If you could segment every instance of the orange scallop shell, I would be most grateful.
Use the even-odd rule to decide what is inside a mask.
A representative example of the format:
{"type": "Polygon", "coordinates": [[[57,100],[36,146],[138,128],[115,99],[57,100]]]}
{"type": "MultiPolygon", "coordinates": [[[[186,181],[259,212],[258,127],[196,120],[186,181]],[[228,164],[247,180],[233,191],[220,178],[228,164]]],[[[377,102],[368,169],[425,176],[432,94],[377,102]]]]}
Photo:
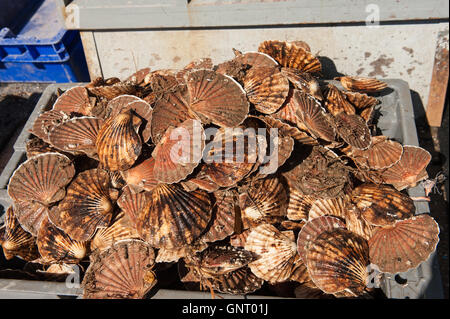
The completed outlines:
{"type": "Polygon", "coordinates": [[[10,179],[8,186],[8,194],[14,201],[18,202],[22,201],[27,202],[36,201],[46,206],[63,199],[65,195],[65,191],[64,187],[70,182],[75,173],[75,169],[70,159],[64,155],[57,153],[44,153],[31,158],[20,165],[14,172],[10,179]]]}
{"type": "Polygon", "coordinates": [[[89,100],[88,91],[85,87],[77,86],[66,90],[62,95],[58,97],[53,106],[53,110],[62,111],[68,114],[74,113],[87,116],[91,115],[90,111],[92,107],[89,100]]]}
{"type": "Polygon", "coordinates": [[[400,272],[405,272],[416,267],[422,262],[428,259],[430,255],[434,252],[439,241],[439,226],[431,216],[423,214],[396,222],[394,225],[385,227],[377,227],[374,231],[373,235],[369,241],[370,255],[371,262],[379,267],[380,271],[394,274],[400,272]]]}
{"type": "Polygon", "coordinates": [[[91,262],[83,279],[82,286],[84,290],[83,299],[143,299],[148,292],[153,288],[157,281],[155,273],[151,270],[154,266],[155,256],[154,249],[144,242],[134,239],[119,241],[108,249],[96,254],[91,257],[91,262]]]}
{"type": "Polygon", "coordinates": [[[49,138],[48,134],[53,128],[68,120],[69,120],[69,115],[62,111],[56,110],[50,110],[40,114],[35,121],[31,130],[31,133],[43,140],[45,142],[49,143],[49,138]]]}
{"type": "Polygon", "coordinates": [[[345,76],[343,77],[338,77],[334,80],[340,80],[341,84],[346,90],[353,91],[369,93],[378,92],[386,88],[388,83],[373,78],[357,77],[345,76]]]}
{"type": "Polygon", "coordinates": [[[125,181],[130,188],[135,191],[138,192],[145,190],[146,191],[150,191],[154,189],[160,182],[155,178],[153,171],[154,171],[155,162],[154,158],[151,157],[141,162],[136,164],[132,167],[124,171],[120,171],[125,181]]]}
{"type": "Polygon", "coordinates": [[[331,84],[328,84],[326,93],[325,104],[326,109],[334,116],[342,112],[344,112],[350,115],[356,113],[355,108],[346,98],[346,95],[342,92],[335,86],[331,84]]]}

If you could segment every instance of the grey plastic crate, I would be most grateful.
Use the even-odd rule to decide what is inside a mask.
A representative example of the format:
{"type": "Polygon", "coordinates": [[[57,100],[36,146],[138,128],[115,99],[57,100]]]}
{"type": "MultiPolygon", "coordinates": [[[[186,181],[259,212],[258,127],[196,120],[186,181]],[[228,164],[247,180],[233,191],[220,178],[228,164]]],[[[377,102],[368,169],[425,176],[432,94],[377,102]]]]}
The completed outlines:
{"type": "MultiPolygon", "coordinates": [[[[379,106],[381,114],[377,124],[383,134],[392,138],[406,145],[419,145],[409,87],[405,81],[396,79],[387,79],[386,81],[392,91],[388,94],[378,97],[381,102],[379,106]]],[[[383,275],[380,285],[387,297],[401,299],[434,298],[444,298],[442,282],[435,252],[429,259],[410,271],[393,275],[383,275]]],[[[14,146],[15,151],[7,165],[0,176],[0,205],[5,209],[12,203],[6,192],[6,186],[10,177],[17,166],[25,160],[25,143],[30,135],[29,130],[40,112],[50,109],[57,88],[66,89],[83,83],[72,83],[70,84],[52,84],[47,87],[14,146]]],[[[78,288],[68,288],[64,283],[21,280],[0,279],[0,298],[56,298],[60,296],[79,296],[82,291],[78,288]]],[[[209,293],[168,290],[161,289],[152,298],[197,299],[211,298],[209,293]]],[[[430,213],[428,202],[415,202],[416,208],[416,214],[430,213]]],[[[408,190],[409,196],[424,196],[424,189],[420,185],[408,190]]],[[[261,296],[239,296],[221,295],[225,298],[261,298],[261,296]]],[[[341,87],[337,81],[329,81],[338,86],[341,87]]]]}

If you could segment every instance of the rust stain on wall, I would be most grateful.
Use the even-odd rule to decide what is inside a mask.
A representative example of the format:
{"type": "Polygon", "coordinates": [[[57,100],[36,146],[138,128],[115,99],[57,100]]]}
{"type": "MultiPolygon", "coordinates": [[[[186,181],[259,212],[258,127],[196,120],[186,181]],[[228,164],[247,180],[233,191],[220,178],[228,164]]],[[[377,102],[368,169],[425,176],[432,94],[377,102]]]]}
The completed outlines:
{"type": "Polygon", "coordinates": [[[393,58],[389,58],[384,54],[378,57],[378,58],[370,63],[370,64],[373,68],[373,72],[372,70],[368,75],[372,77],[376,76],[380,76],[385,77],[387,76],[383,69],[383,67],[388,68],[390,67],[390,65],[394,60],[393,58]]]}

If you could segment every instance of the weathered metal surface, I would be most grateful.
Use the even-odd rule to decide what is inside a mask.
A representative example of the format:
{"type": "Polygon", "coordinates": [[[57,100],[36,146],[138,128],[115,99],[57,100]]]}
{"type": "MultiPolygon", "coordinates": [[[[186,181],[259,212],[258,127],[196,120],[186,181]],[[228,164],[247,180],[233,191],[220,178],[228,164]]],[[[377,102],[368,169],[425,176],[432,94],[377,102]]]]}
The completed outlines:
{"type": "Polygon", "coordinates": [[[89,30],[112,29],[169,28],[266,25],[306,24],[366,22],[375,19],[387,21],[436,19],[448,18],[449,3],[445,0],[424,1],[420,0],[366,0],[362,1],[350,0],[315,1],[301,0],[164,0],[98,0],[94,1],[84,0],[74,0],[65,9],[66,25],[69,28],[89,30]]]}
{"type": "Polygon", "coordinates": [[[430,85],[429,95],[426,110],[426,114],[429,125],[433,127],[439,127],[441,124],[444,108],[448,83],[449,71],[449,30],[439,32],[437,38],[437,42],[432,77],[430,85]]]}

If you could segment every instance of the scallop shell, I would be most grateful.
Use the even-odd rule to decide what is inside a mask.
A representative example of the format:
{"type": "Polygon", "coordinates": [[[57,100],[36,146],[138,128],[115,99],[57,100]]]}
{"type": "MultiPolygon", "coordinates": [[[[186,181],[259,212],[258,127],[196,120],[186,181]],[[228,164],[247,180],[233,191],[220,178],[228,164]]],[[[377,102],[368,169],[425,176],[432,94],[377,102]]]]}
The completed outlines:
{"type": "Polygon", "coordinates": [[[154,247],[168,249],[191,244],[197,239],[206,228],[211,219],[212,211],[212,203],[208,193],[199,190],[191,192],[184,191],[182,187],[177,184],[160,184],[152,191],[151,198],[148,205],[141,213],[138,217],[137,228],[140,235],[154,247]]]}
{"type": "Polygon", "coordinates": [[[306,266],[304,262],[299,258],[298,258],[295,263],[293,269],[293,271],[289,279],[291,281],[295,281],[301,284],[313,282],[312,281],[310,277],[306,266]]]}
{"type": "Polygon", "coordinates": [[[304,45],[299,45],[299,43],[293,42],[267,41],[263,41],[259,46],[258,51],[267,54],[276,60],[281,66],[296,69],[302,72],[307,72],[312,73],[321,71],[321,65],[320,61],[307,50],[305,49],[304,45]]]}
{"type": "Polygon", "coordinates": [[[255,292],[263,286],[264,280],[259,278],[254,274],[252,272],[249,267],[242,267],[240,269],[220,275],[211,279],[211,284],[214,290],[224,293],[236,295],[243,295],[255,292]]]}
{"type": "Polygon", "coordinates": [[[139,236],[133,224],[128,215],[123,212],[119,212],[114,218],[111,223],[110,227],[98,229],[96,233],[91,242],[90,246],[92,251],[98,249],[102,251],[112,246],[116,242],[127,239],[139,239],[139,236]]]}
{"type": "Polygon", "coordinates": [[[199,70],[204,69],[213,70],[213,64],[211,58],[201,58],[193,60],[189,63],[181,70],[176,73],[176,78],[178,82],[183,83],[185,82],[184,76],[189,72],[195,70],[199,70]]]}
{"type": "Polygon", "coordinates": [[[342,77],[338,77],[334,80],[339,80],[345,89],[351,91],[363,92],[368,93],[379,92],[387,87],[387,83],[373,78],[357,77],[346,76],[342,77]]]}
{"type": "Polygon", "coordinates": [[[155,256],[154,249],[147,244],[139,240],[132,239],[121,241],[116,243],[110,248],[98,254],[93,255],[90,266],[87,270],[82,283],[84,290],[83,298],[88,299],[103,299],[107,298],[118,299],[142,299],[157,282],[155,273],[151,270],[154,266],[155,256]]]}
{"type": "Polygon", "coordinates": [[[91,169],[78,174],[68,187],[66,197],[60,202],[58,207],[54,207],[49,213],[50,220],[75,240],[82,241],[87,241],[93,236],[97,228],[101,228],[109,226],[112,218],[114,206],[114,202],[117,198],[111,198],[112,195],[116,195],[110,189],[110,181],[108,172],[101,169],[91,169]]]}
{"type": "Polygon", "coordinates": [[[359,116],[360,115],[363,118],[365,122],[369,125],[371,124],[373,120],[375,115],[375,111],[376,111],[374,106],[370,107],[369,107],[360,112],[359,116]]]}
{"type": "Polygon", "coordinates": [[[346,99],[346,95],[342,92],[335,86],[331,84],[328,84],[327,89],[325,102],[325,106],[328,111],[334,116],[342,112],[344,112],[349,115],[356,114],[355,107],[346,99]]]}
{"type": "Polygon", "coordinates": [[[172,249],[168,249],[162,248],[158,250],[158,254],[156,259],[156,263],[160,263],[162,262],[167,263],[176,262],[180,259],[202,251],[206,249],[209,245],[200,238],[193,243],[189,245],[178,247],[172,249]]]}
{"type": "Polygon", "coordinates": [[[126,94],[129,95],[135,94],[137,92],[135,83],[129,82],[119,82],[111,85],[105,85],[88,88],[89,92],[94,95],[105,98],[108,100],[110,100],[118,96],[126,94]]]}
{"type": "Polygon", "coordinates": [[[206,155],[204,158],[205,164],[204,168],[206,174],[210,177],[213,182],[222,187],[228,187],[236,185],[237,183],[252,172],[258,157],[259,150],[250,144],[257,141],[255,133],[252,129],[247,135],[242,129],[235,130],[228,128],[222,128],[217,131],[212,142],[208,144],[208,149],[205,149],[206,155]]]}
{"type": "Polygon", "coordinates": [[[97,152],[96,143],[97,136],[101,126],[103,125],[103,120],[92,117],[81,117],[79,118],[74,118],[63,123],[53,128],[49,134],[49,141],[52,146],[63,151],[70,152],[76,154],[81,152],[86,154],[90,157],[95,157],[97,152]]]}
{"type": "Polygon", "coordinates": [[[372,225],[379,226],[385,226],[394,224],[396,221],[409,218],[414,215],[415,209],[414,202],[409,196],[402,193],[387,185],[364,184],[355,188],[352,193],[352,201],[361,212],[364,219],[372,225]]]}
{"type": "Polygon", "coordinates": [[[199,167],[201,167],[197,174],[191,177],[188,177],[185,181],[181,182],[181,183],[186,190],[190,191],[195,190],[199,188],[208,192],[214,192],[216,191],[221,187],[215,183],[206,173],[204,164],[200,163],[199,167]]]}
{"type": "Polygon", "coordinates": [[[298,100],[299,108],[296,113],[299,121],[305,125],[313,136],[320,138],[326,141],[334,141],[335,135],[335,131],[328,121],[319,103],[315,99],[311,98],[306,94],[299,91],[295,91],[294,94],[294,98],[298,100]]]}
{"type": "Polygon", "coordinates": [[[259,278],[266,280],[270,283],[281,282],[287,280],[291,276],[293,269],[293,264],[295,260],[297,252],[296,245],[294,241],[294,237],[292,232],[280,232],[273,226],[269,224],[262,224],[252,229],[245,243],[245,250],[252,252],[260,256],[257,260],[249,263],[250,270],[259,278]]]}
{"type": "Polygon", "coordinates": [[[48,216],[48,208],[45,206],[38,202],[14,202],[14,211],[15,215],[18,219],[23,229],[30,233],[34,236],[37,236],[42,220],[48,216]]]}
{"type": "Polygon", "coordinates": [[[247,72],[243,82],[244,89],[247,94],[248,100],[255,106],[256,110],[265,114],[271,114],[277,111],[285,101],[289,91],[289,82],[276,67],[253,67],[247,72]]]}
{"type": "Polygon", "coordinates": [[[283,219],[286,214],[288,199],[287,193],[283,185],[277,177],[268,177],[263,179],[259,179],[253,182],[249,185],[248,190],[240,194],[239,200],[241,211],[241,216],[243,223],[245,229],[255,225],[266,222],[271,223],[283,219]]]}
{"type": "Polygon", "coordinates": [[[44,142],[49,143],[49,137],[48,135],[52,128],[53,128],[68,120],[69,120],[69,116],[65,112],[57,110],[51,110],[42,113],[38,116],[33,124],[31,131],[31,133],[43,140],[44,142]]]}
{"type": "Polygon", "coordinates": [[[290,186],[289,189],[289,195],[287,211],[287,218],[294,221],[303,220],[307,221],[309,212],[312,206],[316,199],[316,196],[306,195],[300,190],[294,187],[290,186]]]}
{"type": "Polygon", "coordinates": [[[147,75],[145,80],[146,84],[149,84],[153,92],[158,96],[166,92],[173,91],[180,84],[176,77],[178,71],[170,69],[163,69],[161,70],[157,70],[152,72],[147,75]]]}
{"type": "Polygon", "coordinates": [[[282,121],[287,124],[295,126],[300,123],[299,129],[306,131],[307,127],[300,122],[297,116],[297,110],[301,108],[298,102],[298,99],[294,98],[294,92],[299,91],[291,88],[288,92],[285,103],[278,109],[278,111],[272,114],[271,118],[277,119],[282,121]]]}
{"type": "Polygon", "coordinates": [[[335,294],[345,291],[349,291],[356,295],[362,294],[366,286],[368,273],[367,268],[369,264],[369,248],[366,240],[343,228],[335,228],[334,230],[322,232],[311,244],[306,254],[306,264],[310,276],[314,283],[324,292],[330,294],[335,294]]]}
{"type": "MultiPolygon", "coordinates": [[[[141,119],[142,123],[140,130],[142,135],[143,142],[147,142],[150,138],[151,134],[151,129],[152,115],[153,109],[150,104],[143,100],[138,98],[138,99],[130,102],[125,105],[119,106],[114,107],[111,112],[111,117],[117,116],[119,114],[131,110],[133,114],[137,116],[141,119]]],[[[111,103],[107,104],[110,105],[111,103]]]]}
{"type": "Polygon", "coordinates": [[[129,110],[128,112],[122,113],[105,121],[98,134],[96,142],[98,155],[100,163],[106,168],[111,171],[126,170],[132,166],[141,152],[142,142],[133,124],[134,117],[129,110]]]}
{"type": "Polygon", "coordinates": [[[320,234],[326,231],[332,230],[336,228],[345,228],[345,223],[339,218],[332,216],[323,216],[311,219],[310,219],[299,232],[297,240],[297,249],[299,257],[304,261],[306,261],[306,255],[310,246],[320,234]]]}
{"type": "Polygon", "coordinates": [[[395,141],[389,139],[385,136],[373,136],[372,139],[372,144],[367,150],[351,149],[350,155],[360,168],[361,167],[367,169],[380,170],[388,168],[396,164],[401,159],[403,152],[403,146],[399,143],[395,141]]]}
{"type": "Polygon", "coordinates": [[[243,65],[248,65],[252,67],[276,67],[279,65],[278,64],[273,58],[268,55],[264,53],[254,51],[250,51],[242,53],[236,50],[235,49],[235,53],[236,57],[233,60],[243,65]]]}
{"type": "Polygon", "coordinates": [[[62,111],[68,114],[74,113],[87,116],[91,115],[90,112],[92,107],[89,100],[88,91],[85,87],[78,86],[70,88],[66,91],[60,96],[58,97],[53,106],[53,110],[62,111]]]}
{"type": "Polygon", "coordinates": [[[128,186],[135,191],[139,192],[144,190],[149,191],[153,190],[159,183],[159,182],[155,177],[153,172],[155,164],[154,158],[149,158],[135,165],[129,169],[121,172],[122,175],[128,186]]]}
{"type": "Polygon", "coordinates": [[[348,101],[356,108],[362,110],[360,109],[365,109],[370,107],[374,107],[381,102],[376,98],[363,93],[353,92],[345,91],[347,92],[342,92],[345,96],[348,101]]]}
{"type": "Polygon", "coordinates": [[[214,192],[215,202],[214,208],[212,216],[212,223],[207,229],[205,233],[201,238],[207,242],[213,242],[224,239],[233,233],[235,229],[235,221],[236,217],[237,201],[233,192],[226,190],[223,191],[222,190],[214,192]]]}
{"type": "Polygon", "coordinates": [[[331,198],[323,199],[316,199],[313,204],[312,204],[308,214],[308,220],[322,216],[333,216],[343,218],[345,218],[346,214],[346,204],[348,199],[344,196],[342,197],[331,198]]]}
{"type": "Polygon", "coordinates": [[[151,135],[153,143],[158,144],[165,132],[170,127],[177,127],[186,120],[195,118],[195,117],[188,108],[188,99],[186,89],[182,87],[178,87],[178,89],[171,92],[167,92],[158,99],[154,105],[151,123],[151,135]]]}
{"type": "Polygon", "coordinates": [[[382,176],[384,183],[391,184],[398,190],[402,190],[409,187],[413,187],[417,185],[417,183],[429,177],[428,176],[426,169],[431,160],[431,154],[423,148],[415,146],[405,145],[403,148],[403,153],[401,159],[397,163],[386,170],[382,174],[382,176]]]}
{"type": "Polygon", "coordinates": [[[287,68],[281,68],[281,73],[299,90],[319,100],[323,100],[323,96],[318,82],[316,78],[309,73],[303,73],[295,69],[287,68]]]}
{"type": "Polygon", "coordinates": [[[77,241],[71,238],[65,233],[57,227],[46,218],[42,222],[37,238],[37,245],[43,261],[45,263],[60,263],[62,262],[72,264],[77,264],[87,255],[88,249],[88,243],[84,241],[77,241]]]}
{"type": "Polygon", "coordinates": [[[133,102],[139,101],[143,101],[139,97],[132,95],[121,95],[114,98],[107,103],[107,107],[110,111],[110,112],[109,116],[113,116],[117,115],[129,104],[133,102]]]}
{"type": "Polygon", "coordinates": [[[37,137],[32,137],[34,138],[29,139],[26,144],[26,154],[27,158],[31,158],[31,157],[45,153],[54,153],[59,151],[55,148],[54,148],[45,142],[41,139],[37,137]]]}
{"type": "Polygon", "coordinates": [[[363,118],[356,114],[352,114],[350,115],[342,112],[338,114],[333,118],[334,124],[336,131],[341,138],[347,143],[356,149],[364,150],[370,147],[372,142],[371,134],[367,124],[363,118]]]}
{"type": "Polygon", "coordinates": [[[439,226],[431,216],[423,214],[423,215],[414,216],[408,219],[396,222],[394,225],[386,227],[377,227],[374,231],[373,235],[369,241],[370,255],[371,262],[379,267],[380,271],[394,274],[400,272],[405,272],[416,267],[422,262],[428,259],[430,255],[434,252],[439,241],[439,226]]]}
{"type": "Polygon", "coordinates": [[[138,70],[127,78],[126,79],[125,81],[134,83],[137,85],[142,84],[144,81],[146,76],[150,73],[151,69],[148,67],[146,67],[138,70]]]}
{"type": "Polygon", "coordinates": [[[346,227],[349,230],[367,240],[368,240],[372,237],[375,227],[370,224],[362,217],[360,211],[354,206],[347,209],[345,217],[346,227]]]}
{"type": "Polygon", "coordinates": [[[249,111],[249,104],[244,90],[238,82],[228,76],[217,73],[211,70],[198,70],[187,73],[185,77],[190,98],[190,109],[200,116],[201,116],[202,122],[207,123],[211,122],[217,125],[225,127],[234,127],[243,122],[249,111]]]}
{"type": "Polygon", "coordinates": [[[295,127],[276,119],[270,116],[266,116],[262,117],[258,117],[266,123],[268,127],[278,129],[279,133],[283,136],[287,136],[291,137],[295,140],[302,144],[309,145],[317,145],[319,144],[316,138],[311,137],[311,136],[295,127]]]}
{"type": "Polygon", "coordinates": [[[45,153],[31,158],[22,163],[14,172],[9,181],[7,193],[14,201],[18,202],[22,201],[27,202],[35,201],[47,206],[64,198],[65,194],[65,187],[71,180],[75,173],[75,169],[70,159],[64,155],[56,153],[45,153]]]}
{"type": "Polygon", "coordinates": [[[14,213],[13,206],[7,208],[5,215],[5,224],[4,232],[0,232],[0,242],[6,260],[11,260],[15,255],[27,261],[32,261],[39,257],[39,255],[35,241],[35,238],[29,233],[24,230],[19,223],[14,213]]]}
{"type": "Polygon", "coordinates": [[[187,120],[176,128],[171,128],[167,129],[164,135],[153,151],[152,156],[155,160],[153,171],[154,178],[159,181],[165,183],[174,183],[185,179],[198,165],[201,160],[205,146],[205,134],[202,126],[200,122],[196,120],[187,120]]]}
{"type": "Polygon", "coordinates": [[[244,247],[249,234],[250,234],[251,230],[252,229],[248,229],[238,234],[235,234],[230,237],[230,244],[235,247],[244,247]]]}
{"type": "Polygon", "coordinates": [[[126,214],[129,219],[131,224],[135,228],[137,227],[137,223],[138,217],[143,211],[147,206],[150,200],[150,192],[133,192],[129,186],[125,186],[123,190],[122,194],[117,201],[118,206],[120,207],[122,211],[126,214]]]}

